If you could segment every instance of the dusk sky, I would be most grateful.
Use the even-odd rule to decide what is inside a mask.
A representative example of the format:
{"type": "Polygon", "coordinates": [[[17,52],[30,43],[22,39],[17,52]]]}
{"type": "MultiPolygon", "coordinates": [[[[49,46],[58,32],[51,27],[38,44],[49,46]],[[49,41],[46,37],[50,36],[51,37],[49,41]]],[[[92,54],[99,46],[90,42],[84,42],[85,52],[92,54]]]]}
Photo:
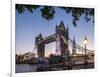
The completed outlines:
{"type": "MultiPolygon", "coordinates": [[[[35,37],[40,33],[44,36],[42,37],[46,37],[55,33],[55,26],[60,24],[60,21],[63,21],[65,25],[66,29],[68,25],[69,31],[69,36],[72,40],[74,36],[75,37],[76,43],[82,46],[84,46],[83,44],[83,40],[86,35],[87,37],[89,42],[88,43],[87,48],[93,50],[94,48],[94,26],[92,21],[86,22],[83,17],[85,16],[81,16],[80,20],[77,23],[77,27],[74,27],[72,23],[72,17],[70,13],[68,15],[64,10],[58,9],[60,8],[55,7],[55,10],[56,12],[53,20],[49,21],[48,21],[41,16],[41,12],[40,9],[37,9],[33,11],[33,13],[28,12],[30,11],[26,11],[22,14],[20,14],[16,11],[16,38],[15,43],[16,41],[16,53],[18,54],[22,53],[21,54],[28,52],[32,52],[33,49],[35,44],[35,37]]],[[[52,54],[54,50],[55,52],[55,42],[52,43],[44,45],[46,46],[45,48],[46,54],[48,54],[52,52],[52,54]]]]}

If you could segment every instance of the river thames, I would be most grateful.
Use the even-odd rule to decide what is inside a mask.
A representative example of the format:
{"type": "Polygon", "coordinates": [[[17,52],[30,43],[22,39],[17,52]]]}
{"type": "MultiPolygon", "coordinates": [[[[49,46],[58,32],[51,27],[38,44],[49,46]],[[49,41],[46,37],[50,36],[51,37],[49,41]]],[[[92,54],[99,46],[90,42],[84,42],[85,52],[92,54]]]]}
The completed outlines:
{"type": "MultiPolygon", "coordinates": [[[[17,73],[24,73],[33,72],[37,72],[38,65],[34,64],[16,64],[15,71],[17,73]]],[[[84,64],[75,64],[77,65],[73,65],[71,69],[74,70],[84,69],[84,64]]],[[[58,68],[56,67],[54,67],[49,69],[47,68],[44,70],[49,71],[59,71],[64,69],[62,67],[58,68]]],[[[87,69],[93,69],[94,67],[94,63],[88,63],[87,65],[87,69]]],[[[64,67],[66,68],[68,67],[64,67]]],[[[67,70],[69,69],[65,69],[67,70]]]]}
{"type": "Polygon", "coordinates": [[[16,64],[15,71],[17,73],[18,73],[31,72],[36,72],[37,66],[38,65],[26,64],[16,64]]]}

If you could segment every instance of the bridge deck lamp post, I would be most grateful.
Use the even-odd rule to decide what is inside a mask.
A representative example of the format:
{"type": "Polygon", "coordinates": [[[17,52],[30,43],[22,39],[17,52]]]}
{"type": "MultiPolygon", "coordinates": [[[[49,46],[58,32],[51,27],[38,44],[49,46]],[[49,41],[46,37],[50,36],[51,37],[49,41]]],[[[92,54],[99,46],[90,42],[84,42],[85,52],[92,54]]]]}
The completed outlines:
{"type": "Polygon", "coordinates": [[[85,70],[87,67],[87,63],[86,52],[86,48],[88,41],[87,37],[85,36],[84,40],[83,41],[85,48],[85,59],[84,57],[85,61],[84,63],[85,65],[85,70]]]}

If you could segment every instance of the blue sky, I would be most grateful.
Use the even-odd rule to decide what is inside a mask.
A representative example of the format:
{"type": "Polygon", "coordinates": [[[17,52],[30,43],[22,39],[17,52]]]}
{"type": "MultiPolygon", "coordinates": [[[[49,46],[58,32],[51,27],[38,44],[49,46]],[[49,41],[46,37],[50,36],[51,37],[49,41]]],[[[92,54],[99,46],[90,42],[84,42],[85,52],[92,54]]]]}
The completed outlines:
{"type": "MultiPolygon", "coordinates": [[[[68,25],[69,31],[69,35],[72,40],[74,36],[75,37],[76,43],[82,46],[83,46],[83,40],[86,35],[89,41],[87,47],[89,49],[94,49],[94,27],[92,21],[86,22],[83,17],[85,16],[81,16],[80,20],[77,23],[78,26],[76,27],[73,26],[72,22],[72,18],[71,14],[66,14],[66,12],[65,11],[55,7],[55,11],[56,11],[54,19],[50,21],[48,21],[43,18],[42,18],[41,14],[40,9],[35,9],[33,13],[31,13],[27,11],[25,13],[21,14],[19,14],[16,10],[16,41],[15,39],[16,43],[16,53],[18,54],[22,53],[21,54],[28,52],[32,52],[32,51],[34,47],[35,37],[40,33],[45,37],[51,35],[55,33],[55,26],[60,24],[60,21],[64,21],[64,22],[66,29],[68,25]]],[[[54,43],[47,44],[45,48],[45,51],[47,51],[47,53],[52,53],[50,52],[55,50],[55,42],[52,42],[54,43]]]]}

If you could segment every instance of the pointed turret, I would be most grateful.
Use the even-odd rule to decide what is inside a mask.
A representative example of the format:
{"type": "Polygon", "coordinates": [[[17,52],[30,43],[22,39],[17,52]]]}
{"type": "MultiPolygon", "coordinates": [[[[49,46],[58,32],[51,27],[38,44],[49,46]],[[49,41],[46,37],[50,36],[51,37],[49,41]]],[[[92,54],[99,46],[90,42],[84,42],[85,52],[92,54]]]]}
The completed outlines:
{"type": "Polygon", "coordinates": [[[75,37],[73,37],[73,43],[72,54],[76,54],[76,46],[75,37]]]}
{"type": "Polygon", "coordinates": [[[63,30],[65,30],[64,22],[62,20],[60,23],[60,28],[63,30]]]}
{"type": "Polygon", "coordinates": [[[35,37],[35,43],[36,45],[39,41],[43,40],[42,34],[40,33],[39,35],[35,37]]]}

